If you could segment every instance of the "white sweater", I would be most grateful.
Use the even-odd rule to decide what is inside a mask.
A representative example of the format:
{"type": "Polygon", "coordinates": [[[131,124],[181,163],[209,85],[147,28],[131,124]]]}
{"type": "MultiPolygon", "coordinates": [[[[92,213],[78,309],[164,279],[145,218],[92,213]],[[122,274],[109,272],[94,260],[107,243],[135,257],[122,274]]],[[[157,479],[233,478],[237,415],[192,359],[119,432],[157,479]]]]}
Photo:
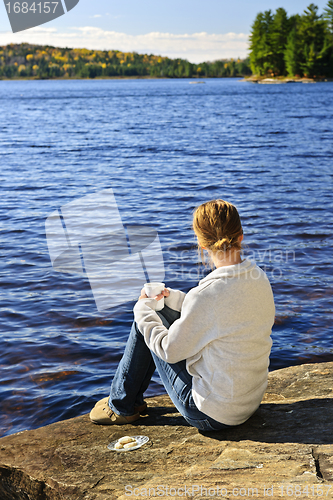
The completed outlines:
{"type": "Polygon", "coordinates": [[[259,406],[267,386],[269,359],[272,341],[270,336],[275,314],[274,300],[270,284],[265,273],[254,263],[246,258],[241,264],[217,268],[200,281],[198,285],[187,293],[170,289],[170,296],[164,299],[167,306],[181,312],[181,316],[167,330],[155,310],[157,303],[156,299],[140,299],[134,307],[134,316],[140,330],[143,334],[147,345],[157,356],[169,363],[175,363],[185,359],[187,371],[193,376],[192,395],[198,409],[215,420],[228,425],[238,425],[247,420],[259,406]]]}

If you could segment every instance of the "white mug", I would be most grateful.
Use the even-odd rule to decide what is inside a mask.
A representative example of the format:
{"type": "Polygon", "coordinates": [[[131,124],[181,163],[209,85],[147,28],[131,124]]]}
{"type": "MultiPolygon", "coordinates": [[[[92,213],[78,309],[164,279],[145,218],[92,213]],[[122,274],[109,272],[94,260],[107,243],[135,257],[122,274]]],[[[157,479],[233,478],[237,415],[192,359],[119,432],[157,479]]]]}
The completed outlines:
{"type": "MultiPolygon", "coordinates": [[[[144,289],[146,294],[149,298],[153,298],[161,293],[165,288],[165,283],[155,282],[144,283],[144,289]]],[[[164,297],[158,301],[157,302],[156,311],[163,309],[164,305],[164,297]]]]}

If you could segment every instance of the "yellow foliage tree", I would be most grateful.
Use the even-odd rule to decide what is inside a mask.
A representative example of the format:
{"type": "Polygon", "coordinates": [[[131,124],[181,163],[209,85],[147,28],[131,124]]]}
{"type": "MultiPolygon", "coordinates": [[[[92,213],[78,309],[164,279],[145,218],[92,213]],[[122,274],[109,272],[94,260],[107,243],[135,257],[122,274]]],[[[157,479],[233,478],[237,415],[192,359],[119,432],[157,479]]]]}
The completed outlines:
{"type": "Polygon", "coordinates": [[[83,56],[87,55],[86,56],[91,54],[91,51],[87,49],[79,49],[79,53],[83,56]]]}

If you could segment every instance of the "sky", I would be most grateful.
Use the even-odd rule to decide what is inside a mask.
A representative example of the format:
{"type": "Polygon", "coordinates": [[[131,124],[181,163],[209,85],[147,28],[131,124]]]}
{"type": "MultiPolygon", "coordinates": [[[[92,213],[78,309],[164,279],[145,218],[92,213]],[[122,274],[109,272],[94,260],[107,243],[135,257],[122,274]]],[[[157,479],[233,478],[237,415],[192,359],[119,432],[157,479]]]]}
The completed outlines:
{"type": "MultiPolygon", "coordinates": [[[[310,0],[140,0],[80,0],[77,6],[64,15],[41,26],[16,33],[12,33],[5,5],[6,1],[0,4],[0,45],[25,42],[35,44],[46,44],[60,47],[85,48],[99,50],[120,50],[124,52],[135,52],[167,56],[171,58],[183,58],[195,63],[227,58],[245,58],[248,54],[248,39],[253,21],[258,13],[270,9],[274,12],[278,7],[284,7],[289,15],[300,13],[310,4],[310,0]]],[[[313,1],[321,13],[327,4],[327,0],[313,1]]]]}

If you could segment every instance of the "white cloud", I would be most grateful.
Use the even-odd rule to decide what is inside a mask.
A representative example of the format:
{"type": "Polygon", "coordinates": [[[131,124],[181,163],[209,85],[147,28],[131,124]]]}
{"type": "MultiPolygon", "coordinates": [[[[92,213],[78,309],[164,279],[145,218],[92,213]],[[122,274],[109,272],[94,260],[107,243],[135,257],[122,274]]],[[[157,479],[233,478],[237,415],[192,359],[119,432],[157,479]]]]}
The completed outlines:
{"type": "Polygon", "coordinates": [[[87,27],[74,27],[66,31],[61,32],[54,28],[48,28],[38,27],[17,33],[5,32],[0,33],[0,45],[25,42],[42,45],[46,44],[61,47],[84,48],[99,50],[120,50],[126,52],[137,51],[135,52],[167,56],[171,58],[183,58],[195,63],[225,58],[244,58],[248,55],[249,35],[241,33],[214,34],[200,33],[175,35],[177,34],[153,32],[141,35],[132,35],[111,31],[107,31],[97,27],[85,26],[87,27]]]}
{"type": "Polygon", "coordinates": [[[103,16],[99,14],[98,14],[96,14],[90,17],[95,18],[99,18],[103,16]]]}

